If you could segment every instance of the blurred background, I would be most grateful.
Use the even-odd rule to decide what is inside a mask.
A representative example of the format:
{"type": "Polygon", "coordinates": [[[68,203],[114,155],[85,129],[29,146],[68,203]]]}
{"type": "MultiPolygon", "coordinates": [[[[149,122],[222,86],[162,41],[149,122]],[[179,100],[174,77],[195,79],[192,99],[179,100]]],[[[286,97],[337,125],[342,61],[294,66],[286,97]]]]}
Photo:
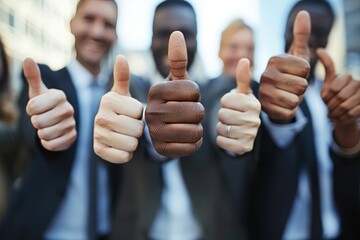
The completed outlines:
{"type": "MultiPolygon", "coordinates": [[[[77,0],[0,0],[0,35],[4,42],[11,62],[13,80],[15,91],[21,87],[19,79],[22,60],[28,56],[33,58],[38,62],[48,64],[52,69],[57,69],[64,65],[71,57],[73,53],[72,49],[73,39],[69,31],[69,22],[74,12],[77,0]]],[[[254,29],[256,41],[255,50],[255,57],[254,78],[258,80],[269,58],[276,54],[283,53],[285,20],[289,9],[296,0],[225,0],[217,1],[189,0],[193,5],[197,13],[198,27],[198,57],[197,63],[209,78],[214,77],[221,73],[222,66],[218,56],[218,52],[221,32],[228,23],[235,18],[241,17],[254,29]]],[[[151,59],[149,55],[152,20],[155,7],[161,0],[117,0],[119,5],[119,11],[118,32],[119,40],[112,56],[119,53],[124,54],[129,58],[131,71],[136,74],[142,74],[152,67],[151,59]]],[[[331,35],[328,49],[336,61],[337,70],[342,71],[346,69],[346,36],[344,24],[345,14],[344,0],[329,0],[333,5],[337,15],[337,19],[331,35]]],[[[350,9],[359,8],[359,0],[348,0],[354,4],[350,9]]],[[[360,31],[358,26],[355,31],[360,31]]]]}

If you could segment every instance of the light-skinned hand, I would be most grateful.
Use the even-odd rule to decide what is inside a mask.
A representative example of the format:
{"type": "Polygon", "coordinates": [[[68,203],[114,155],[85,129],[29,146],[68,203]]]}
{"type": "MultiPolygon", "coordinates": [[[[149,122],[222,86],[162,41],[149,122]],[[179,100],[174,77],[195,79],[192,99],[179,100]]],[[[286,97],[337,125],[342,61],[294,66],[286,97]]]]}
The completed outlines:
{"type": "Polygon", "coordinates": [[[221,100],[221,107],[218,113],[218,117],[219,121],[216,128],[218,135],[216,141],[217,145],[225,150],[241,155],[252,150],[257,133],[261,122],[259,117],[261,109],[260,103],[252,93],[251,86],[251,73],[249,60],[244,58],[239,60],[237,67],[236,78],[237,86],[236,91],[232,91],[224,95],[221,100]],[[231,128],[227,130],[228,126],[231,128]]]}
{"type": "Polygon", "coordinates": [[[44,84],[42,80],[39,68],[33,59],[29,58],[26,58],[23,63],[24,74],[29,86],[29,97],[30,99],[26,107],[26,112],[31,118],[32,125],[37,129],[37,133],[43,147],[50,151],[60,151],[68,149],[76,139],[77,134],[75,125],[74,110],[71,104],[67,101],[65,93],[63,91],[56,89],[48,89],[44,84]]]}
{"type": "Polygon", "coordinates": [[[138,139],[143,135],[144,125],[141,120],[143,112],[143,106],[141,102],[131,97],[129,88],[130,84],[130,75],[128,63],[125,57],[120,55],[116,57],[116,59],[113,73],[114,75],[114,83],[112,89],[102,97],[98,112],[95,118],[94,129],[94,152],[103,159],[113,163],[124,163],[129,161],[133,157],[133,152],[137,149],[138,143],[138,139]]]}

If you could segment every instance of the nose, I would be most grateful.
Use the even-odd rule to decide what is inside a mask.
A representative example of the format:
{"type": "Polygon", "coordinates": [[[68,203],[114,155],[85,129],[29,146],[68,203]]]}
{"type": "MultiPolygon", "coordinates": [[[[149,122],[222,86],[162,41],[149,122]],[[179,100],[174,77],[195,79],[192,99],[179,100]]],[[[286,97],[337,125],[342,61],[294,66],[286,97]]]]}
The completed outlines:
{"type": "Polygon", "coordinates": [[[104,33],[105,29],[104,23],[103,25],[101,22],[97,21],[96,22],[95,21],[91,27],[90,32],[90,33],[92,37],[98,39],[102,37],[103,35],[104,37],[105,31],[104,33]]]}
{"type": "Polygon", "coordinates": [[[242,58],[249,58],[251,55],[251,51],[245,48],[240,48],[238,52],[238,55],[239,59],[242,58]]]}

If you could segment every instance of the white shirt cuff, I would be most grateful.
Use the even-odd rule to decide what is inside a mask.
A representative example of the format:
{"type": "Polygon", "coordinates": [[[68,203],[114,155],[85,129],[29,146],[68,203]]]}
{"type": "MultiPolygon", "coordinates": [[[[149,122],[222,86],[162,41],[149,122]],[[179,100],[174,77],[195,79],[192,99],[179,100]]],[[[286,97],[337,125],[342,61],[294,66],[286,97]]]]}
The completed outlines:
{"type": "Polygon", "coordinates": [[[360,155],[360,138],[358,142],[355,146],[354,146],[350,148],[346,148],[340,147],[333,139],[331,147],[334,152],[340,156],[345,157],[353,157],[359,155],[360,155]]]}

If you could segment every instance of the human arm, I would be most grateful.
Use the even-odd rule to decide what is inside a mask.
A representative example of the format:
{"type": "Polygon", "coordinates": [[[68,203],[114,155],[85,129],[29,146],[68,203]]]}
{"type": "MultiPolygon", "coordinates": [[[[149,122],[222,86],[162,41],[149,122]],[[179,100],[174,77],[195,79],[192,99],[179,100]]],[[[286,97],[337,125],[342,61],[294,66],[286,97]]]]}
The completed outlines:
{"type": "Polygon", "coordinates": [[[333,142],[334,140],[333,149],[339,154],[345,156],[355,156],[360,154],[360,123],[359,125],[360,117],[360,81],[353,79],[351,75],[347,74],[336,74],[334,64],[331,58],[324,49],[318,49],[317,52],[319,59],[325,67],[325,80],[321,92],[321,96],[328,109],[328,116],[333,124],[333,142]]]}
{"type": "Polygon", "coordinates": [[[308,85],[307,78],[310,70],[310,66],[307,60],[311,57],[308,46],[308,39],[310,35],[310,18],[307,12],[301,11],[297,16],[294,23],[294,40],[291,46],[288,54],[284,54],[272,57],[269,61],[267,66],[261,77],[259,92],[259,99],[262,105],[265,127],[272,133],[273,140],[277,143],[279,147],[284,147],[290,144],[295,137],[303,128],[307,120],[302,117],[299,106],[303,98],[308,85]],[[286,135],[286,139],[280,138],[275,129],[281,130],[280,134],[286,135]]]}

